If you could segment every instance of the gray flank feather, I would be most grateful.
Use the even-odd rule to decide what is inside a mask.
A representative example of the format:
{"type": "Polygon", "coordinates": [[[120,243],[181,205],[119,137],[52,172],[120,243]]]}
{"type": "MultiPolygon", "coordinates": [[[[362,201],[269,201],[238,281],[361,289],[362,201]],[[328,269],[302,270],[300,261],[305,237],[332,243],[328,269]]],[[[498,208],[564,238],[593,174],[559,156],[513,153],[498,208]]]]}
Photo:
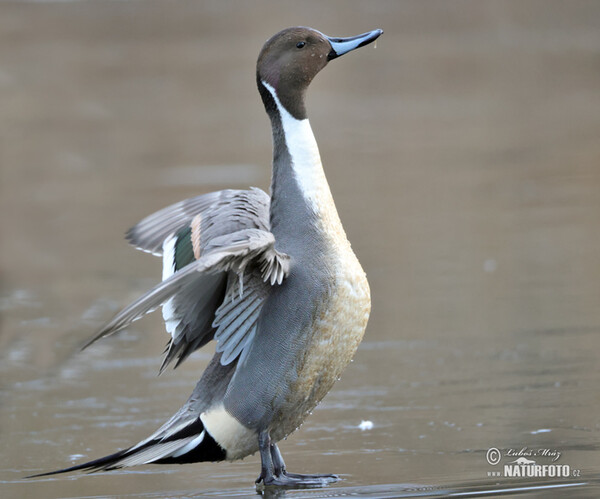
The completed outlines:
{"type": "Polygon", "coordinates": [[[227,293],[222,305],[216,311],[213,326],[217,328],[214,338],[217,342],[216,352],[223,352],[221,359],[222,365],[226,365],[234,360],[246,346],[250,345],[254,336],[256,324],[265,300],[269,293],[271,286],[262,279],[258,269],[245,275],[244,282],[244,292],[240,298],[238,276],[230,276],[227,293]]]}
{"type": "Polygon", "coordinates": [[[234,306],[232,307],[228,307],[228,312],[219,315],[220,308],[217,312],[218,316],[213,323],[213,326],[219,326],[219,338],[221,338],[223,330],[228,328],[231,324],[247,310],[252,308],[254,303],[262,301],[262,297],[255,292],[249,292],[237,301],[233,302],[234,306]]]}
{"type": "Polygon", "coordinates": [[[239,343],[234,338],[237,336],[244,336],[246,332],[254,323],[258,314],[254,315],[254,313],[262,304],[259,297],[255,297],[247,302],[244,307],[236,317],[232,317],[228,322],[219,327],[215,335],[215,339],[217,342],[217,352],[223,352],[227,350],[227,344],[231,342],[239,343]],[[254,321],[248,321],[250,317],[254,317],[254,321]]]}
{"type": "MultiPolygon", "coordinates": [[[[227,350],[224,350],[221,360],[222,365],[228,365],[236,359],[242,354],[243,359],[243,352],[247,352],[247,346],[251,344],[255,335],[257,327],[256,320],[254,318],[253,326],[243,335],[234,337],[233,340],[237,340],[237,342],[232,341],[228,342],[228,346],[227,350]]],[[[256,318],[258,317],[258,310],[256,313],[256,318]]]]}

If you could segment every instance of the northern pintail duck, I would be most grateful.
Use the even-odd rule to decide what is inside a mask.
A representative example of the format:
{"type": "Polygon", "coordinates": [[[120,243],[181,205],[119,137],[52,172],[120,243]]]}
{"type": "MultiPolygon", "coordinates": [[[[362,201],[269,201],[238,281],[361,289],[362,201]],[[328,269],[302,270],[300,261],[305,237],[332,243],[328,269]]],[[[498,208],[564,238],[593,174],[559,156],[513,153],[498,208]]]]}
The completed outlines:
{"type": "Polygon", "coordinates": [[[331,194],[305,108],[305,92],[313,78],[331,60],[377,39],[383,33],[380,29],[349,38],[333,38],[306,27],[292,27],[279,32],[266,42],[257,60],[257,85],[273,129],[273,166],[270,196],[260,189],[219,191],[184,200],[145,218],[128,232],[127,238],[135,247],[163,257],[163,281],[116,315],[88,344],[117,332],[160,305],[170,337],[161,370],[175,359],[177,366],[195,350],[215,339],[216,352],[186,404],[169,420],[147,439],[112,455],[47,474],[84,470],[97,471],[151,463],[164,464],[241,459],[259,450],[262,464],[257,484],[287,486],[319,486],[338,479],[335,475],[301,475],[288,472],[276,443],[294,431],[331,388],[353,356],[363,336],[370,312],[370,294],[367,279],[345,234],[331,194]]]}

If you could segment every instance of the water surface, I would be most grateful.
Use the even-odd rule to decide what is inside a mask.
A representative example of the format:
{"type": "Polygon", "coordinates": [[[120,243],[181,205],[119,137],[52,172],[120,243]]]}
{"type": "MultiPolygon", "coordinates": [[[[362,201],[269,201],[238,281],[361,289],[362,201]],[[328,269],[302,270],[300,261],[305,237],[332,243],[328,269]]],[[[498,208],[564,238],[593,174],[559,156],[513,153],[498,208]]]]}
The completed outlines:
{"type": "MultiPolygon", "coordinates": [[[[79,348],[116,310],[153,285],[160,277],[159,260],[129,248],[121,235],[144,215],[180,199],[225,187],[269,186],[271,141],[267,119],[254,86],[254,61],[265,38],[285,26],[304,23],[335,35],[352,35],[379,27],[386,30],[376,49],[367,47],[330,64],[309,90],[309,112],[341,219],[372,284],[373,310],[366,338],[342,379],[298,432],[281,445],[289,470],[339,473],[345,480],[322,491],[289,491],[289,497],[363,496],[368,497],[523,494],[534,498],[561,492],[575,498],[599,495],[595,477],[600,466],[600,230],[600,6],[595,2],[294,2],[8,2],[0,5],[0,174],[0,380],[0,496],[5,497],[131,497],[252,496],[260,462],[257,456],[235,463],[143,467],[93,475],[70,475],[23,481],[22,476],[63,467],[126,447],[150,434],[184,403],[212,352],[200,351],[179,368],[156,377],[166,336],[158,313],[81,353],[79,348]],[[485,455],[492,446],[504,453],[521,450],[561,452],[557,462],[573,470],[569,478],[497,478],[485,455]],[[372,421],[372,429],[359,429],[362,421],[372,421]]],[[[551,458],[536,455],[537,464],[551,464],[551,458]]]]}

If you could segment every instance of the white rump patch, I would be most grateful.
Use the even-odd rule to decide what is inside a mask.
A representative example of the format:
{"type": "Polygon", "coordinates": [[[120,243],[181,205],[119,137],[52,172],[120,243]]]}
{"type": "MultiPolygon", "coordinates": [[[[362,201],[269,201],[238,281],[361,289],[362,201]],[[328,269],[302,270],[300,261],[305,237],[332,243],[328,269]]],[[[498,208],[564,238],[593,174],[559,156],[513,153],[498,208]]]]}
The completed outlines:
{"type": "Polygon", "coordinates": [[[256,432],[241,424],[238,420],[228,413],[222,404],[215,408],[201,414],[200,418],[206,430],[221,447],[226,450],[226,459],[231,460],[240,459],[258,451],[258,437],[256,432]]]}

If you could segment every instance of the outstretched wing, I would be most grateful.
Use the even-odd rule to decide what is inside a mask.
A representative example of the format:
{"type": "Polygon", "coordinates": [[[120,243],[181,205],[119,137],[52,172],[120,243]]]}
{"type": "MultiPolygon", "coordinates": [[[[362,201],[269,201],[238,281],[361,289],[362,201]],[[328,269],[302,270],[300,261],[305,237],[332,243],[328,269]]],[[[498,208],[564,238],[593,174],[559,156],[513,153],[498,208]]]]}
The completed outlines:
{"type": "Polygon", "coordinates": [[[98,332],[86,346],[121,329],[162,305],[166,328],[171,336],[161,370],[174,359],[178,359],[176,367],[195,350],[215,338],[218,352],[222,352],[221,362],[224,366],[236,359],[252,341],[259,313],[272,286],[281,283],[288,271],[289,257],[276,251],[274,236],[270,233],[268,219],[269,197],[258,188],[246,191],[221,191],[178,203],[149,216],[128,232],[128,239],[139,248],[158,254],[157,241],[162,237],[167,237],[162,244],[163,264],[163,281],[120,312],[98,332]],[[193,213],[192,206],[202,211],[193,213]]]}
{"type": "MultiPolygon", "coordinates": [[[[148,246],[152,239],[167,237],[163,243],[163,279],[180,270],[204,253],[210,241],[217,237],[247,228],[255,228],[268,231],[270,198],[263,190],[253,188],[249,190],[227,190],[204,195],[171,206],[173,216],[169,216],[165,210],[146,218],[130,231],[130,236],[136,238],[136,245],[148,246]],[[173,233],[169,232],[173,228],[174,220],[187,222],[173,233]],[[204,208],[199,212],[195,212],[200,206],[204,208]]],[[[226,292],[233,284],[233,280],[225,272],[197,278],[184,292],[177,293],[163,305],[162,310],[166,330],[172,336],[166,348],[161,371],[173,360],[177,359],[176,367],[194,351],[210,341],[215,335],[213,320],[226,292]]],[[[243,323],[240,327],[243,333],[248,325],[243,323]]],[[[255,286],[264,285],[261,278],[255,286]]]]}
{"type": "Polygon", "coordinates": [[[213,237],[245,228],[257,228],[269,231],[269,214],[270,198],[265,192],[257,188],[251,188],[247,190],[235,190],[231,189],[213,192],[181,201],[160,210],[145,218],[126,232],[126,239],[138,249],[159,256],[163,255],[163,245],[169,236],[176,234],[185,227],[189,227],[194,217],[200,215],[211,220],[213,237]]]}

